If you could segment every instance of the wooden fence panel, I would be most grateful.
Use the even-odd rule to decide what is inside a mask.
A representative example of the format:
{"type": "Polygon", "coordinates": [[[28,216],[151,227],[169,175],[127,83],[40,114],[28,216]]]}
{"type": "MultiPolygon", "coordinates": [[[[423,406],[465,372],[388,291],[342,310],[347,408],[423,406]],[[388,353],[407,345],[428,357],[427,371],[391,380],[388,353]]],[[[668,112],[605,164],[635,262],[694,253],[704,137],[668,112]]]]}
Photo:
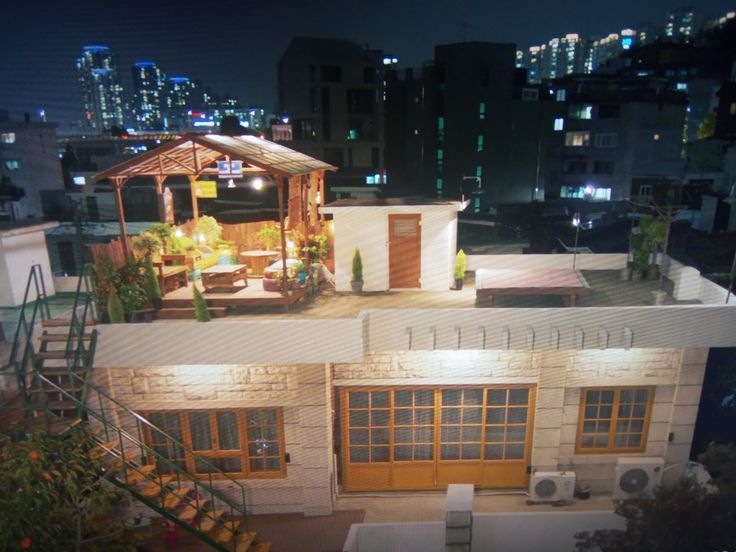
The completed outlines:
{"type": "MultiPolygon", "coordinates": [[[[126,263],[126,259],[120,238],[116,238],[107,243],[91,244],[89,247],[93,263],[96,264],[104,257],[108,258],[116,269],[123,267],[126,263]]],[[[128,250],[132,252],[132,243],[129,237],[127,238],[128,250]]]]}

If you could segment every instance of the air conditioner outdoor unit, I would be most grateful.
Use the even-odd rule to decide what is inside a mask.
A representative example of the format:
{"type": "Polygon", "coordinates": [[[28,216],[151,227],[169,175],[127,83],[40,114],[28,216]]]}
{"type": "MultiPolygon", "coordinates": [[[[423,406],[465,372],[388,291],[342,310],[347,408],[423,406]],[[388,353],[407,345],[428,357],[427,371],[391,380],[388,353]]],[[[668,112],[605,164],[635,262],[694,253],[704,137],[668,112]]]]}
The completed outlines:
{"type": "Polygon", "coordinates": [[[529,498],[528,503],[544,503],[571,502],[573,498],[576,476],[574,472],[547,472],[537,471],[530,477],[529,498]]]}
{"type": "Polygon", "coordinates": [[[615,479],[613,493],[613,500],[619,500],[633,498],[651,498],[653,489],[659,485],[661,481],[664,467],[664,460],[660,458],[623,457],[618,459],[615,472],[615,479]]]}

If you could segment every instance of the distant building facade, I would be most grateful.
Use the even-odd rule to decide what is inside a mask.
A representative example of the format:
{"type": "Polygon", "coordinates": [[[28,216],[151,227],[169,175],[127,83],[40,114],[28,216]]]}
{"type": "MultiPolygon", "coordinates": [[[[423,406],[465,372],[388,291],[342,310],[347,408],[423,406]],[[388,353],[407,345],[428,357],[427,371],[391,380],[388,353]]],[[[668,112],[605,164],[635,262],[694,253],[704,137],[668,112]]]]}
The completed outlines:
{"type": "Polygon", "coordinates": [[[123,128],[125,124],[123,88],[120,82],[116,65],[109,47],[101,45],[90,45],[84,47],[81,55],[77,60],[77,71],[82,93],[83,107],[82,130],[100,133],[114,126],[123,128]]]}
{"type": "Polygon", "coordinates": [[[348,40],[295,37],[281,56],[278,66],[279,109],[292,129],[292,140],[288,146],[340,167],[338,172],[327,176],[329,186],[349,186],[386,183],[384,152],[384,68],[382,51],[363,48],[348,40]]]}
{"type": "Polygon", "coordinates": [[[700,12],[693,7],[681,7],[668,12],[664,28],[664,36],[667,40],[679,42],[691,42],[700,29],[702,22],[702,16],[700,12]]]}
{"type": "Polygon", "coordinates": [[[164,105],[165,86],[166,82],[164,74],[154,62],[146,61],[135,62],[132,68],[133,98],[133,112],[136,128],[140,130],[161,130],[163,126],[162,110],[164,105]]]}

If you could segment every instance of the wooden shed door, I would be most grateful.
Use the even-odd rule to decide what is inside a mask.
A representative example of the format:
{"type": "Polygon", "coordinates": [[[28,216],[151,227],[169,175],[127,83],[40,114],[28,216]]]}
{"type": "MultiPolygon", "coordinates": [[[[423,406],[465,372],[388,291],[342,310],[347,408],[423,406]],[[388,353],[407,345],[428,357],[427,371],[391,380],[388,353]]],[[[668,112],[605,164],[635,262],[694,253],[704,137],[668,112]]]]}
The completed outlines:
{"type": "Polygon", "coordinates": [[[410,214],[408,215],[389,215],[389,288],[420,288],[421,262],[421,214],[410,214]]]}

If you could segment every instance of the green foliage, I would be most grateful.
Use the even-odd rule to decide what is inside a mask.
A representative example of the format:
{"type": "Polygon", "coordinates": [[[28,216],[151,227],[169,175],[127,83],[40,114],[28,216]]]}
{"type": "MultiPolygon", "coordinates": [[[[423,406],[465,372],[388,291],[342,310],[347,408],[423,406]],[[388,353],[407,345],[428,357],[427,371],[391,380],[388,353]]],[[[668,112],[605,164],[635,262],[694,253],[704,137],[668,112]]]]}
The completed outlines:
{"type": "Polygon", "coordinates": [[[168,242],[174,235],[174,228],[170,224],[163,222],[156,222],[151,224],[147,231],[154,234],[158,236],[160,240],[165,246],[168,242]]]}
{"type": "Polygon", "coordinates": [[[0,437],[0,550],[15,551],[25,548],[40,551],[82,550],[92,552],[135,551],[132,535],[127,535],[123,521],[116,509],[123,495],[116,487],[100,480],[101,462],[90,458],[88,452],[93,443],[90,433],[83,427],[76,427],[64,438],[40,434],[33,435],[28,441],[13,443],[6,437],[0,437]]]}
{"type": "Polygon", "coordinates": [[[148,300],[148,296],[146,292],[147,285],[145,268],[143,259],[134,259],[130,258],[126,263],[119,271],[120,278],[117,291],[124,309],[125,313],[129,313],[139,308],[148,300]]]}
{"type": "Polygon", "coordinates": [[[456,254],[454,270],[454,280],[460,280],[464,279],[467,264],[467,260],[466,255],[461,248],[456,254]]]}
{"type": "Polygon", "coordinates": [[[295,263],[291,267],[293,271],[295,273],[305,272],[305,267],[303,262],[301,261],[299,261],[295,263]]]}
{"type": "Polygon", "coordinates": [[[658,217],[647,216],[641,218],[636,233],[632,233],[630,237],[630,244],[632,251],[633,261],[635,269],[643,271],[647,270],[651,263],[651,257],[664,242],[666,237],[667,227],[665,221],[658,217]]]}
{"type": "Polygon", "coordinates": [[[217,222],[215,218],[206,215],[199,218],[194,229],[196,236],[203,235],[205,239],[205,243],[211,247],[213,247],[220,239],[222,232],[222,227],[217,222]]]}
{"type": "Polygon", "coordinates": [[[363,282],[363,268],[362,259],[359,248],[356,247],[354,255],[352,261],[352,282],[363,282]]]}
{"type": "Polygon", "coordinates": [[[304,251],[312,262],[320,262],[327,258],[330,249],[328,236],[323,233],[315,234],[312,238],[308,240],[304,251]]]}
{"type": "Polygon", "coordinates": [[[712,137],[715,133],[716,123],[716,118],[715,113],[711,112],[705,115],[703,120],[698,127],[697,132],[697,136],[698,140],[712,137]]]}
{"type": "Polygon", "coordinates": [[[155,271],[151,257],[146,257],[144,262],[147,296],[156,308],[160,308],[162,300],[162,293],[161,291],[158,277],[155,271]]]}
{"type": "Polygon", "coordinates": [[[635,270],[646,271],[650,265],[650,256],[651,250],[647,245],[646,241],[641,233],[637,233],[630,236],[630,245],[632,249],[632,258],[635,270]]]}
{"type": "Polygon", "coordinates": [[[731,446],[712,445],[701,458],[709,470],[717,487],[718,492],[710,492],[690,479],[684,478],[673,484],[655,488],[654,499],[631,499],[623,501],[616,507],[616,513],[626,519],[626,530],[601,530],[577,534],[577,550],[581,552],[595,551],[610,552],[650,551],[654,552],[731,550],[736,539],[736,493],[733,484],[736,473],[736,453],[731,446]]]}
{"type": "Polygon", "coordinates": [[[113,265],[111,261],[108,257],[102,257],[96,263],[92,274],[97,302],[98,311],[103,312],[107,307],[108,303],[108,299],[111,289],[116,289],[120,281],[120,275],[113,265]]]}
{"type": "Polygon", "coordinates": [[[116,323],[125,323],[125,312],[121,301],[118,295],[116,288],[112,287],[108,294],[106,307],[110,323],[116,324],[116,323]]]}
{"type": "Polygon", "coordinates": [[[256,236],[261,245],[264,250],[274,250],[280,241],[280,229],[274,226],[265,226],[257,232],[256,236]]]}
{"type": "Polygon", "coordinates": [[[133,249],[138,252],[140,256],[149,257],[160,250],[162,246],[162,241],[158,235],[152,232],[144,232],[132,238],[133,249]]]}
{"type": "Polygon", "coordinates": [[[206,301],[199,290],[196,286],[192,286],[193,290],[193,303],[195,311],[195,316],[197,321],[202,322],[207,322],[211,320],[206,301]]]}

